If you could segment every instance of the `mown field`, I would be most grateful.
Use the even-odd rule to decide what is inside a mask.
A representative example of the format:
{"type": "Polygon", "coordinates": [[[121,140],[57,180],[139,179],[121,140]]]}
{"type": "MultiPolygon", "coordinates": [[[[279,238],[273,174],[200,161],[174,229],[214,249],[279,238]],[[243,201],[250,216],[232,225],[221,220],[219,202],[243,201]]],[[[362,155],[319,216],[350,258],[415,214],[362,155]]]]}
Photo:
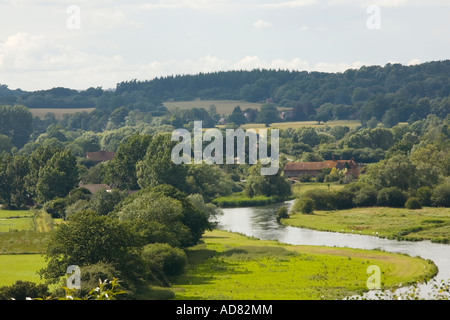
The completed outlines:
{"type": "Polygon", "coordinates": [[[328,231],[352,233],[359,233],[369,235],[376,235],[382,237],[414,241],[423,240],[430,240],[434,242],[441,242],[446,243],[450,242],[450,208],[441,208],[427,207],[417,210],[411,210],[404,208],[372,207],[366,208],[354,208],[347,210],[325,211],[315,211],[312,215],[296,214],[291,214],[290,218],[281,221],[287,225],[324,231],[328,231]]]}
{"type": "Polygon", "coordinates": [[[390,288],[426,279],[437,272],[434,264],[419,258],[379,251],[355,250],[357,249],[286,245],[273,241],[261,241],[237,234],[215,230],[205,234],[203,238],[204,243],[188,250],[189,268],[188,273],[173,280],[175,299],[191,299],[200,300],[204,299],[245,300],[297,300],[342,299],[348,296],[361,293],[366,290],[368,277],[367,268],[372,265],[378,265],[382,272],[382,288],[390,288]]]}

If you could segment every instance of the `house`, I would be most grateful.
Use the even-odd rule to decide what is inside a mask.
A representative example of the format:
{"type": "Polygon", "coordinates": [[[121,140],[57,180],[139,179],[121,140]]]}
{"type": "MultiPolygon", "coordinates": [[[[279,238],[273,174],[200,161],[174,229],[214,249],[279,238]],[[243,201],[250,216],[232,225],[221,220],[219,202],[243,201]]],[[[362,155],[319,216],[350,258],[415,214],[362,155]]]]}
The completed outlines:
{"type": "Polygon", "coordinates": [[[354,160],[326,160],[328,161],[316,162],[295,162],[287,163],[284,168],[284,176],[288,178],[297,178],[301,174],[306,174],[314,177],[318,174],[322,172],[323,169],[331,169],[335,168],[338,170],[346,170],[345,175],[353,175],[354,177],[358,177],[360,173],[359,166],[354,160]]]}
{"type": "Polygon", "coordinates": [[[112,160],[114,158],[115,154],[114,152],[103,151],[100,151],[96,152],[87,152],[86,155],[86,159],[91,160],[95,162],[103,162],[112,160]]]}

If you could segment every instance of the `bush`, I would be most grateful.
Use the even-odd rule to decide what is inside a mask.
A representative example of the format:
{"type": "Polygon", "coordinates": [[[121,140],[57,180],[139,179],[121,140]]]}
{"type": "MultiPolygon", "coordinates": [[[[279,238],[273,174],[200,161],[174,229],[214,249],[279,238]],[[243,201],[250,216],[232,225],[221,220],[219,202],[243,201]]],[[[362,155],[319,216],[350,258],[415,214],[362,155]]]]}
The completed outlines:
{"type": "Polygon", "coordinates": [[[295,212],[300,212],[303,214],[313,214],[313,212],[315,208],[315,201],[311,198],[303,196],[302,198],[298,199],[296,199],[294,204],[293,209],[297,211],[295,212]]]}
{"type": "Polygon", "coordinates": [[[49,291],[47,286],[43,284],[37,284],[32,282],[19,280],[10,286],[4,286],[0,288],[0,300],[12,300],[10,299],[19,300],[25,300],[28,298],[40,298],[45,296],[49,296],[49,291]]]}
{"type": "Polygon", "coordinates": [[[422,204],[419,198],[415,197],[409,197],[405,204],[406,209],[407,208],[413,210],[420,209],[422,208],[422,204]]]}
{"type": "Polygon", "coordinates": [[[355,206],[360,207],[366,207],[375,206],[377,203],[377,191],[375,187],[368,185],[369,186],[364,186],[359,189],[359,190],[355,192],[355,196],[353,200],[355,206]]]}
{"type": "Polygon", "coordinates": [[[169,244],[155,243],[146,245],[143,249],[143,253],[142,253],[144,261],[146,261],[152,269],[156,268],[164,272],[164,274],[169,276],[174,275],[182,274],[184,270],[187,263],[187,258],[185,253],[182,249],[171,247],[169,244]]]}
{"type": "Polygon", "coordinates": [[[276,215],[276,219],[279,223],[281,219],[288,219],[289,217],[288,211],[286,207],[283,206],[278,209],[276,215]]]}
{"type": "Polygon", "coordinates": [[[65,217],[65,212],[67,205],[67,203],[65,199],[61,198],[56,198],[56,199],[49,201],[44,204],[43,209],[54,218],[60,218],[64,219],[65,217]]]}
{"type": "Polygon", "coordinates": [[[382,206],[395,207],[399,208],[404,207],[406,201],[406,197],[405,195],[399,188],[395,187],[390,187],[388,188],[384,188],[379,191],[377,197],[377,201],[378,205],[382,206]]]}
{"type": "Polygon", "coordinates": [[[431,200],[432,192],[430,187],[426,186],[422,187],[417,190],[417,196],[419,199],[423,207],[424,206],[431,206],[431,200]]]}
{"type": "Polygon", "coordinates": [[[348,209],[353,207],[353,203],[354,193],[351,191],[346,189],[342,189],[337,191],[333,191],[329,193],[329,210],[337,210],[348,209]]]}
{"type": "Polygon", "coordinates": [[[434,205],[438,207],[450,207],[450,182],[446,182],[437,186],[433,191],[432,195],[431,200],[433,204],[434,205]]]}

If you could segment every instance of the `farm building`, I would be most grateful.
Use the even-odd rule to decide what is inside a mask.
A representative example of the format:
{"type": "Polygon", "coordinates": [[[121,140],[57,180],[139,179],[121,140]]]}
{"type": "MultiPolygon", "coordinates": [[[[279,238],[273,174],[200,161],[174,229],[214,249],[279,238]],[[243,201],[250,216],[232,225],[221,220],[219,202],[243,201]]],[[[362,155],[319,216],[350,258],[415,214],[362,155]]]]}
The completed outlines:
{"type": "Polygon", "coordinates": [[[346,170],[346,176],[351,175],[358,177],[360,173],[359,166],[354,160],[326,160],[328,161],[316,162],[295,162],[287,163],[284,168],[284,176],[288,178],[297,178],[301,174],[306,174],[314,177],[318,174],[322,172],[323,169],[331,169],[335,168],[338,170],[346,170]]]}

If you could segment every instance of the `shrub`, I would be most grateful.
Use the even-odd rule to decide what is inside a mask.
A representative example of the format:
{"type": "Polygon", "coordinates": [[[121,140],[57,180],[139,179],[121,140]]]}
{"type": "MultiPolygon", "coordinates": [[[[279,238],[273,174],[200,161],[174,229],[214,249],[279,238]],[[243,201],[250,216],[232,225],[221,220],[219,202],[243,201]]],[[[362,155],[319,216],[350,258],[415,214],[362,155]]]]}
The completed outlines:
{"type": "Polygon", "coordinates": [[[156,268],[163,271],[165,275],[175,275],[183,273],[185,267],[187,263],[187,258],[185,253],[182,249],[178,248],[174,248],[167,244],[157,243],[149,244],[144,247],[142,253],[144,261],[145,261],[149,264],[150,268],[156,268]]]}
{"type": "Polygon", "coordinates": [[[306,197],[302,197],[302,198],[295,200],[298,201],[297,207],[300,213],[301,212],[303,214],[313,214],[313,212],[315,208],[315,202],[312,198],[306,197]]]}
{"type": "Polygon", "coordinates": [[[377,203],[377,191],[375,187],[368,185],[369,186],[364,186],[357,191],[355,192],[355,196],[353,200],[355,206],[360,207],[366,207],[375,206],[377,203]]]}
{"type": "Polygon", "coordinates": [[[421,209],[422,208],[422,204],[419,198],[415,197],[409,197],[405,204],[406,209],[407,208],[413,210],[417,209],[421,209]]]}
{"type": "Polygon", "coordinates": [[[65,212],[67,205],[67,203],[65,199],[61,198],[56,198],[56,199],[49,201],[44,204],[43,209],[53,217],[51,218],[60,218],[64,219],[65,217],[65,212]]]}
{"type": "Polygon", "coordinates": [[[379,191],[377,197],[377,203],[381,206],[396,207],[401,208],[399,207],[404,207],[406,201],[406,197],[405,195],[399,188],[395,187],[390,187],[388,188],[384,188],[379,191]]]}
{"type": "Polygon", "coordinates": [[[9,286],[4,286],[0,288],[0,300],[12,300],[10,299],[19,300],[25,300],[28,298],[36,298],[45,296],[49,296],[49,292],[47,286],[43,284],[38,284],[31,282],[18,280],[13,285],[9,286]]]}
{"type": "Polygon", "coordinates": [[[329,208],[327,208],[331,210],[338,209],[336,210],[348,209],[353,207],[353,203],[354,193],[350,190],[344,189],[342,189],[337,191],[333,191],[329,193],[329,208]]]}
{"type": "Polygon", "coordinates": [[[288,219],[289,217],[288,211],[286,207],[283,206],[278,209],[276,214],[276,218],[278,222],[282,219],[288,219]]]}

